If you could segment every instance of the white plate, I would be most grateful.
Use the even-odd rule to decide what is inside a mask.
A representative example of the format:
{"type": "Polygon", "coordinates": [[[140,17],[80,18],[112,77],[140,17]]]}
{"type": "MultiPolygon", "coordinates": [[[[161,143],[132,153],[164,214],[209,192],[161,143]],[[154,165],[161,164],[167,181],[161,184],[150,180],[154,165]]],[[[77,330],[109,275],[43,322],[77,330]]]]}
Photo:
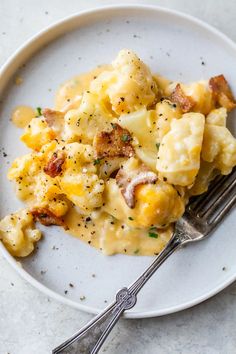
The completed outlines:
{"type": "MultiPolygon", "coordinates": [[[[100,63],[109,63],[123,47],[133,49],[150,66],[152,70],[175,80],[191,81],[217,74],[224,73],[236,93],[236,48],[233,42],[211,27],[189,16],[156,7],[140,6],[126,6],[122,5],[93,10],[75,15],[52,26],[33,38],[14,55],[3,68],[1,73],[0,90],[4,91],[0,114],[0,143],[8,156],[4,158],[1,151],[1,179],[0,208],[1,217],[20,208],[21,204],[16,198],[11,184],[6,180],[6,173],[9,166],[8,162],[26,151],[19,139],[21,131],[13,126],[9,121],[12,109],[19,104],[28,104],[34,106],[49,107],[53,105],[54,92],[61,83],[76,74],[90,70],[100,63]],[[19,86],[14,85],[13,79],[18,71],[25,81],[19,86]],[[25,67],[18,69],[25,62],[25,67]]],[[[1,244],[1,252],[15,269],[32,284],[47,294],[69,305],[95,314],[106,306],[105,300],[109,302],[113,299],[117,289],[132,282],[151,261],[150,257],[127,256],[121,255],[106,257],[96,250],[55,228],[46,228],[44,240],[38,244],[38,251],[33,255],[21,261],[22,267],[11,257],[1,244]],[[74,288],[69,287],[69,283],[74,283],[74,288]],[[86,296],[85,300],[80,300],[80,296],[86,296]],[[52,249],[55,244],[58,250],[52,249]],[[68,290],[67,296],[63,293],[68,290]]],[[[126,317],[135,318],[156,316],[174,312],[194,305],[214,295],[233,281],[236,277],[236,233],[235,209],[231,214],[212,236],[207,240],[179,251],[171,257],[152,278],[139,295],[138,302],[134,309],[126,313],[126,317]]],[[[234,125],[235,119],[230,118],[232,130],[234,125]]]]}

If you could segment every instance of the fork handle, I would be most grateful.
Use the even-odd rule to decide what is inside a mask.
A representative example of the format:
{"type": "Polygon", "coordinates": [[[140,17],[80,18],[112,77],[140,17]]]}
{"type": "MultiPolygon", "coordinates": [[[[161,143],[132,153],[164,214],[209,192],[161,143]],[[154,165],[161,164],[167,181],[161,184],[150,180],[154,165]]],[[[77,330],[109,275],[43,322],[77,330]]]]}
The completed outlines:
{"type": "Polygon", "coordinates": [[[78,332],[68,340],[53,350],[51,354],[57,354],[61,353],[66,354],[77,354],[81,353],[90,354],[96,354],[99,350],[110,332],[124,311],[128,310],[135,306],[137,299],[137,294],[154,273],[160,266],[183,242],[176,232],[163,251],[157,256],[153,262],[135,282],[128,288],[126,287],[121,289],[117,292],[115,301],[100,314],[93,319],[78,332]]]}

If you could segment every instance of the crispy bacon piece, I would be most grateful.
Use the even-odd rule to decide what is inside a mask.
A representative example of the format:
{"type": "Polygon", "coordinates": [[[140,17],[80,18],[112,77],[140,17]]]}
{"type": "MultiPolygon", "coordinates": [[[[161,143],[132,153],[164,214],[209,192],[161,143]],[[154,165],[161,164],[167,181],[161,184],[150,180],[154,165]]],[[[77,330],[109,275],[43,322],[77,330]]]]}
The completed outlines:
{"type": "Polygon", "coordinates": [[[44,172],[50,176],[50,177],[54,178],[59,175],[62,171],[62,166],[65,160],[65,155],[61,152],[54,152],[53,154],[47,163],[47,164],[44,168],[44,172]]]}
{"type": "Polygon", "coordinates": [[[180,85],[181,84],[177,84],[174,90],[170,96],[170,100],[175,103],[179,105],[181,109],[184,113],[191,111],[195,104],[195,101],[189,96],[185,95],[185,94],[180,85]]]}
{"type": "Polygon", "coordinates": [[[96,153],[96,158],[113,157],[117,156],[122,157],[130,157],[134,155],[134,149],[131,143],[132,138],[128,130],[123,128],[117,124],[112,124],[112,131],[108,132],[104,131],[97,133],[94,140],[94,146],[96,153]]]}
{"type": "Polygon", "coordinates": [[[135,190],[138,185],[149,184],[147,183],[154,184],[157,180],[158,178],[156,174],[148,169],[145,165],[142,165],[141,168],[136,171],[137,172],[132,171],[132,173],[128,173],[122,168],[119,170],[116,176],[116,181],[117,185],[121,188],[121,192],[125,200],[125,201],[129,208],[133,209],[135,206],[135,190]]]}
{"type": "Polygon", "coordinates": [[[55,225],[65,227],[63,228],[68,229],[62,217],[58,217],[46,208],[42,208],[35,208],[31,210],[31,213],[35,221],[37,221],[46,226],[48,226],[55,225]]]}
{"type": "Polygon", "coordinates": [[[55,128],[55,130],[61,130],[62,126],[63,126],[64,118],[64,113],[60,111],[53,110],[49,108],[46,108],[42,110],[42,113],[46,120],[46,121],[50,127],[55,128]]]}
{"type": "Polygon", "coordinates": [[[230,111],[236,107],[236,102],[231,90],[226,79],[225,79],[224,75],[217,75],[219,76],[212,77],[209,81],[209,86],[212,91],[213,97],[216,103],[217,103],[221,106],[225,107],[228,111],[230,111]]]}

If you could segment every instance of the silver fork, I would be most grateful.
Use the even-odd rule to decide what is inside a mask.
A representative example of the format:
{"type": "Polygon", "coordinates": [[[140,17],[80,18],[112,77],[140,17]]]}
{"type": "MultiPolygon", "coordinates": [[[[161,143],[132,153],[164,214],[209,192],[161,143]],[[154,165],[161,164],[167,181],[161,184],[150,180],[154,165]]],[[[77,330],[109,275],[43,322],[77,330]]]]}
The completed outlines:
{"type": "Polygon", "coordinates": [[[205,239],[222,220],[236,202],[236,169],[229,176],[219,176],[214,180],[214,184],[210,185],[208,192],[199,197],[194,198],[188,205],[184,215],[175,225],[175,230],[171,239],[161,253],[157,256],[153,262],[135,282],[128,287],[123,288],[117,292],[115,301],[91,321],[77,333],[52,351],[53,354],[63,353],[64,354],[77,354],[81,353],[90,354],[94,354],[98,352],[108,335],[124,311],[131,309],[136,304],[138,292],[166,259],[176,250],[185,244],[205,239]]]}

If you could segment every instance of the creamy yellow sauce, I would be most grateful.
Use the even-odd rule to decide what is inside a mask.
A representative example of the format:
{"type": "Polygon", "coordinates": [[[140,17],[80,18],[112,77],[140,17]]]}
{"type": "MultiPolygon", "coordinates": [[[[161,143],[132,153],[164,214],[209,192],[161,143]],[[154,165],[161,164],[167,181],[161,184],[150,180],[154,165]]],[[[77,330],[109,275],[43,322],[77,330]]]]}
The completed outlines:
{"type": "Polygon", "coordinates": [[[36,116],[36,114],[35,110],[31,107],[30,106],[20,105],[22,106],[17,106],[12,113],[11,119],[14,125],[18,127],[19,128],[23,128],[27,126],[31,120],[32,119],[36,116]]]}
{"type": "MultiPolygon", "coordinates": [[[[94,217],[91,217],[91,221],[86,221],[87,216],[81,216],[74,207],[67,214],[65,219],[66,223],[69,228],[68,233],[78,238],[84,242],[100,250],[104,253],[108,255],[119,253],[131,255],[154,255],[159,253],[171,237],[172,233],[172,226],[165,230],[158,230],[158,238],[152,238],[148,236],[148,230],[144,229],[131,229],[119,220],[116,220],[106,212],[101,212],[93,213],[94,217]]],[[[74,77],[61,85],[56,94],[55,101],[55,110],[66,111],[79,107],[83,92],[89,89],[89,85],[94,78],[103,71],[111,69],[111,65],[104,65],[96,68],[90,72],[74,77]]],[[[170,80],[165,80],[158,75],[158,81],[163,80],[163,86],[168,86],[170,80]]]]}
{"type": "Polygon", "coordinates": [[[95,79],[102,71],[111,69],[111,65],[102,65],[89,72],[81,74],[70,79],[60,86],[56,94],[55,101],[55,109],[61,111],[66,112],[71,109],[75,109],[79,107],[81,100],[82,95],[84,91],[88,90],[91,81],[95,79]]]}
{"type": "MultiPolygon", "coordinates": [[[[148,256],[157,254],[161,251],[172,235],[172,227],[158,230],[158,238],[149,237],[148,229],[132,229],[120,221],[115,219],[107,213],[102,211],[92,213],[91,217],[81,215],[75,208],[71,208],[65,217],[65,221],[68,228],[67,233],[76,237],[108,255],[119,253],[131,255],[143,255],[148,256]]],[[[90,84],[93,79],[103,71],[112,69],[110,65],[103,65],[96,68],[90,72],[79,75],[72,78],[61,85],[56,93],[55,100],[55,109],[65,112],[69,110],[78,108],[80,104],[83,92],[89,89],[90,84]]],[[[12,121],[17,127],[22,128],[26,127],[35,115],[35,111],[32,107],[22,105],[15,108],[12,115],[12,121]]],[[[155,78],[164,92],[171,82],[156,74],[155,78]]]]}
{"type": "MultiPolygon", "coordinates": [[[[65,221],[68,228],[67,233],[76,237],[94,247],[100,250],[107,255],[119,253],[131,255],[141,255],[148,256],[158,254],[166,244],[172,235],[172,227],[158,230],[158,238],[149,237],[149,233],[148,229],[129,228],[126,224],[114,218],[104,211],[94,212],[90,217],[81,215],[75,208],[71,208],[65,217],[65,221]]],[[[83,92],[89,89],[90,84],[93,79],[103,71],[112,69],[110,65],[102,65],[89,72],[74,77],[62,84],[56,93],[55,100],[55,109],[65,112],[69,110],[78,108],[80,104],[83,92]]],[[[22,128],[26,127],[35,115],[35,111],[32,107],[22,105],[15,108],[12,114],[11,120],[17,127],[22,128]]],[[[155,79],[164,91],[169,86],[170,81],[156,74],[155,79]]]]}
{"type": "Polygon", "coordinates": [[[172,91],[176,85],[176,83],[168,79],[167,78],[157,74],[153,75],[156,82],[157,82],[159,89],[161,89],[161,90],[163,94],[164,95],[168,96],[172,91]]]}
{"type": "Polygon", "coordinates": [[[109,255],[119,253],[131,255],[138,255],[149,256],[158,254],[163,248],[171,237],[173,230],[171,226],[166,229],[160,229],[157,231],[158,237],[154,238],[150,237],[148,229],[132,229],[120,221],[115,219],[106,212],[100,211],[92,213],[90,217],[86,216],[81,216],[74,207],[67,214],[65,220],[66,224],[69,228],[68,233],[76,237],[94,247],[101,250],[104,254],[109,255]]]}

